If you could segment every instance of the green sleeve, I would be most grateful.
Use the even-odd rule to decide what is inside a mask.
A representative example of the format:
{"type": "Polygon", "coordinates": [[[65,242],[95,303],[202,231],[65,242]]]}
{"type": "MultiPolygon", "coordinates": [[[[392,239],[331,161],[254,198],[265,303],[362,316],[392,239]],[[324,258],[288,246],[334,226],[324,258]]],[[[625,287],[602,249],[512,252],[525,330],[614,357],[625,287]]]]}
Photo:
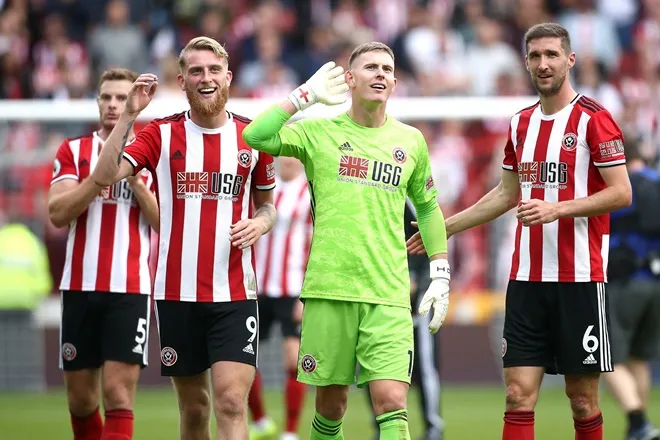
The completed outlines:
{"type": "Polygon", "coordinates": [[[417,214],[419,228],[428,256],[447,252],[447,239],[444,218],[437,202],[438,191],[434,185],[427,144],[421,132],[417,132],[418,140],[418,150],[416,156],[417,162],[408,186],[408,195],[415,207],[417,214]]]}
{"type": "Polygon", "coordinates": [[[418,227],[429,258],[434,255],[447,252],[447,238],[444,217],[440,208],[435,200],[430,200],[421,205],[416,206],[418,227]]]}
{"type": "Polygon", "coordinates": [[[283,156],[294,157],[306,163],[308,153],[308,149],[306,146],[311,144],[308,139],[303,121],[295,122],[289,125],[285,125],[291,117],[289,113],[285,111],[276,104],[263,112],[252,121],[243,131],[242,135],[243,139],[248,145],[256,150],[264,152],[274,156],[283,156]]]}

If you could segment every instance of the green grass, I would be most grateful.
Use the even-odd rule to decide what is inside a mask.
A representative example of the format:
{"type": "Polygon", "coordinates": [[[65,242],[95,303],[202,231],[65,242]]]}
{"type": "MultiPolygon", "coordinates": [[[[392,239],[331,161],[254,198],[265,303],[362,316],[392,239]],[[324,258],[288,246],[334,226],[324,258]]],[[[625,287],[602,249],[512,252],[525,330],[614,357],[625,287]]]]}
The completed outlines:
{"type": "MultiPolygon", "coordinates": [[[[62,440],[71,439],[70,429],[64,394],[61,390],[40,394],[0,394],[0,438],[10,440],[62,440]]],[[[447,440],[499,440],[501,436],[503,401],[502,388],[461,388],[453,387],[444,390],[442,406],[447,425],[447,440]]],[[[135,440],[164,439],[177,439],[178,415],[174,393],[169,389],[143,389],[138,394],[136,402],[135,440]]],[[[572,422],[568,402],[560,388],[543,388],[537,409],[536,424],[536,440],[569,440],[574,438],[572,422]]],[[[373,433],[370,423],[370,414],[362,391],[355,391],[351,394],[343,431],[347,440],[371,440],[373,433]]],[[[605,419],[605,440],[619,440],[623,438],[624,420],[611,398],[604,392],[601,403],[605,419]]],[[[282,426],[284,404],[280,392],[270,390],[266,395],[267,412],[282,426]]],[[[412,390],[409,400],[410,412],[410,429],[413,440],[421,434],[421,422],[415,394],[412,390]]],[[[313,397],[311,393],[307,395],[300,433],[302,440],[308,439],[308,428],[313,412],[313,397]]],[[[656,423],[660,423],[660,407],[656,406],[650,416],[656,423]]],[[[660,389],[655,389],[651,401],[660,402],[660,389]]]]}

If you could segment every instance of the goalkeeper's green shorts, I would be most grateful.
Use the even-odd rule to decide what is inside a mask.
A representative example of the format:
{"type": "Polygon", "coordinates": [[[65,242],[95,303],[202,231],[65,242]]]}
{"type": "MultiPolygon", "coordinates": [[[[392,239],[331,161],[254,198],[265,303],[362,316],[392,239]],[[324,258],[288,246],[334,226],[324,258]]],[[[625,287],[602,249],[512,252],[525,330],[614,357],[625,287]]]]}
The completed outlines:
{"type": "Polygon", "coordinates": [[[360,387],[371,381],[387,379],[401,381],[410,384],[414,356],[413,325],[410,309],[401,307],[336,300],[314,299],[305,299],[304,304],[301,339],[298,363],[298,381],[315,386],[340,385],[350,385],[356,383],[356,365],[360,365],[356,384],[360,387]]]}

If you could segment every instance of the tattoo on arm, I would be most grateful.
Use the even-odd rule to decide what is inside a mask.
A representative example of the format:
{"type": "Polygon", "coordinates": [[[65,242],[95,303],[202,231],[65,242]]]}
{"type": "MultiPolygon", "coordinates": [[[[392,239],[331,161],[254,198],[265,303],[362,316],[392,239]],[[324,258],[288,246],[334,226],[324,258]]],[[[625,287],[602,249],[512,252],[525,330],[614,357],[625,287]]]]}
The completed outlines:
{"type": "Polygon", "coordinates": [[[134,122],[130,122],[122,139],[121,146],[119,154],[117,158],[117,163],[118,167],[121,163],[121,160],[123,156],[123,153],[125,149],[129,135],[133,126],[134,122]]]}

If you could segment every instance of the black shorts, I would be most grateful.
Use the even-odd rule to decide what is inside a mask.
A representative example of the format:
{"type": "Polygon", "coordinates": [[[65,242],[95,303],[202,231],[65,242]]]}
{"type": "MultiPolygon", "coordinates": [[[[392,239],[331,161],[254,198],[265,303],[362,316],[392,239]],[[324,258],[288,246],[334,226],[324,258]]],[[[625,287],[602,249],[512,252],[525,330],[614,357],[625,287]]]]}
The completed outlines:
{"type": "Polygon", "coordinates": [[[548,374],[573,374],[613,371],[609,337],[610,327],[604,283],[592,282],[571,283],[567,282],[530,282],[510,281],[507,289],[502,354],[504,367],[529,366],[538,366],[545,367],[548,374]]]}
{"type": "Polygon", "coordinates": [[[142,294],[134,294],[99,292],[63,291],[61,295],[61,304],[62,308],[60,338],[60,368],[69,371],[101,367],[105,361],[117,361],[146,367],[148,363],[148,347],[150,316],[150,296],[142,294]]]}
{"type": "Polygon", "coordinates": [[[611,321],[612,356],[614,364],[623,363],[630,358],[647,361],[655,360],[660,354],[660,283],[655,280],[638,280],[634,279],[627,282],[610,282],[608,286],[609,306],[611,321]]]}
{"type": "Polygon", "coordinates": [[[258,342],[259,320],[257,300],[213,303],[157,300],[155,308],[161,348],[161,376],[195,376],[205,371],[218,361],[230,361],[248,364],[256,367],[258,358],[258,342]]]}
{"type": "Polygon", "coordinates": [[[299,297],[271,297],[264,295],[258,296],[259,305],[260,325],[259,334],[260,340],[267,340],[269,336],[272,325],[276,322],[280,322],[282,337],[293,337],[300,338],[301,332],[301,323],[295,322],[293,318],[294,307],[299,300],[299,297]]]}

